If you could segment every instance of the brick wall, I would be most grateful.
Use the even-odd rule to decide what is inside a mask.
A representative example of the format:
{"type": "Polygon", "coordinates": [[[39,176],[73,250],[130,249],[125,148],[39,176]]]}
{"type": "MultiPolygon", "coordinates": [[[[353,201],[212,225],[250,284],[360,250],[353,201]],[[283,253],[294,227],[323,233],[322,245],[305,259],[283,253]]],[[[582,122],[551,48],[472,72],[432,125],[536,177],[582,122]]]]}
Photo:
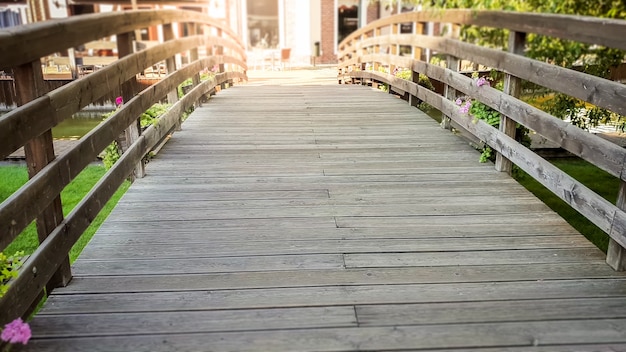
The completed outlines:
{"type": "Polygon", "coordinates": [[[335,49],[335,15],[334,0],[321,0],[321,47],[322,55],[320,61],[323,64],[333,64],[337,62],[337,59],[334,51],[335,49]]]}

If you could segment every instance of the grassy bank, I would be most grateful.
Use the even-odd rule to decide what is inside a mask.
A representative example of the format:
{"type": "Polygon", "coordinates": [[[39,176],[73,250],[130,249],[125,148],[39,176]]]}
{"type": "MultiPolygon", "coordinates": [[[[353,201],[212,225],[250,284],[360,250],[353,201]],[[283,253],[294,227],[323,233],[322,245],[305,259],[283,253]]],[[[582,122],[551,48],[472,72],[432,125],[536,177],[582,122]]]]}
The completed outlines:
{"type": "MultiPolygon", "coordinates": [[[[66,216],[73,209],[106,172],[104,166],[89,166],[82,172],[63,190],[61,195],[63,206],[63,211],[66,216]]],[[[70,253],[70,261],[74,261],[99,227],[106,218],[120,198],[128,188],[129,184],[126,181],[104,208],[72,249],[70,253]]],[[[26,167],[16,166],[2,166],[0,169],[0,180],[4,180],[0,183],[0,202],[3,201],[25,183],[27,182],[28,178],[26,167]]],[[[27,254],[31,253],[37,248],[38,244],[37,234],[35,224],[31,223],[23,232],[4,252],[10,254],[16,251],[23,251],[27,254]]]]}
{"type": "MultiPolygon", "coordinates": [[[[551,192],[525,173],[521,172],[517,180],[524,186],[565,219],[569,223],[602,250],[606,252],[608,244],[608,237],[605,233],[551,192]]],[[[555,159],[551,161],[554,165],[582,183],[595,192],[614,204],[616,200],[619,187],[619,180],[611,175],[584,161],[576,158],[569,159],[555,159]]]]}

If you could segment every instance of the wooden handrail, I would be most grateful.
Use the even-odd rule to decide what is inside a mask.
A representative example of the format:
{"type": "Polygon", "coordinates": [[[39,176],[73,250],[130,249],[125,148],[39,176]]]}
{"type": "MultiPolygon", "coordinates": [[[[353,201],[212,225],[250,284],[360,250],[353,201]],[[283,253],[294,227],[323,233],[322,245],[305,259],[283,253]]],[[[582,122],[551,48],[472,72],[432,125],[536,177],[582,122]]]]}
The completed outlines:
{"type": "Polygon", "coordinates": [[[458,127],[466,130],[487,144],[504,158],[516,164],[608,234],[611,240],[607,261],[615,269],[624,270],[626,266],[626,213],[622,208],[612,204],[517,142],[507,134],[459,112],[459,108],[450,99],[419,86],[415,81],[404,80],[389,74],[365,68],[396,67],[411,69],[413,77],[423,74],[500,112],[503,116],[527,127],[563,148],[621,179],[622,187],[626,189],[626,149],[591,134],[499,90],[487,86],[477,87],[474,80],[454,70],[425,62],[413,57],[395,55],[392,49],[387,53],[380,53],[380,47],[410,46],[414,53],[426,49],[458,59],[467,60],[505,73],[516,79],[523,79],[554,91],[560,92],[626,116],[626,85],[532,59],[518,54],[465,42],[452,38],[420,34],[394,34],[394,28],[404,23],[412,23],[416,28],[428,22],[435,22],[444,25],[469,25],[505,29],[521,34],[532,33],[626,50],[626,38],[622,34],[626,29],[626,21],[576,16],[546,14],[464,10],[428,11],[405,13],[376,21],[348,36],[339,46],[339,80],[354,79],[389,84],[391,90],[403,92],[433,106],[455,122],[458,127]]]}
{"type": "MultiPolygon", "coordinates": [[[[118,35],[117,46],[129,44],[129,32],[150,26],[192,23],[197,25],[191,36],[167,41],[144,50],[126,55],[120,49],[120,58],[107,66],[50,92],[33,91],[29,99],[21,99],[19,107],[0,118],[0,155],[4,157],[24,145],[34,145],[53,158],[48,158],[21,188],[0,204],[0,250],[5,249],[31,221],[51,211],[52,201],[58,199],[61,191],[70,182],[111,143],[124,131],[137,124],[138,117],[152,105],[168,97],[173,105],[160,119],[129,143],[120,159],[74,210],[66,218],[58,217],[38,229],[42,243],[28,259],[17,278],[10,283],[9,290],[0,300],[0,325],[28,313],[32,304],[40,297],[41,288],[47,285],[49,291],[57,285],[67,283],[71,277],[66,259],[70,250],[93,219],[124,181],[142,161],[146,155],[179,125],[183,112],[193,107],[202,96],[238,81],[247,79],[246,54],[241,41],[231,30],[199,13],[191,11],[161,10],[155,11],[135,11],[79,16],[11,28],[0,32],[0,47],[7,48],[7,55],[0,56],[0,67],[12,69],[20,74],[18,78],[37,81],[37,69],[43,56],[112,35],[118,35]],[[75,146],[55,159],[52,144],[42,140],[40,136],[49,135],[52,127],[120,87],[130,94],[125,103],[110,117],[78,141],[75,146]],[[167,60],[169,74],[142,92],[127,91],[133,88],[132,82],[143,69],[167,60]],[[214,55],[208,50],[209,56],[200,58],[177,70],[173,57],[179,53],[190,52],[195,60],[198,47],[217,48],[220,54],[214,55]],[[183,81],[196,76],[193,89],[181,99],[172,94],[183,81]],[[213,78],[200,82],[198,73],[215,68],[231,68],[230,72],[218,71],[213,78]],[[24,76],[22,67],[34,67],[33,76],[24,76]],[[201,29],[214,28],[218,35],[204,35],[201,29]],[[62,280],[50,281],[61,273],[62,280]]],[[[25,87],[15,78],[18,92],[25,87]]]]}
{"type": "Polygon", "coordinates": [[[117,34],[131,32],[138,29],[177,22],[182,23],[196,23],[216,28],[222,28],[224,37],[237,44],[242,52],[246,52],[243,43],[232,30],[226,27],[219,21],[214,20],[204,14],[194,11],[172,10],[136,10],[117,12],[103,13],[75,16],[64,19],[52,20],[21,26],[7,28],[0,31],[0,43],[3,49],[3,54],[0,58],[0,69],[15,67],[23,63],[32,61],[51,54],[117,34]]]}
{"type": "Polygon", "coordinates": [[[525,13],[505,11],[481,11],[465,9],[449,10],[433,10],[409,12],[380,19],[352,33],[339,44],[339,52],[344,51],[347,44],[355,40],[359,40],[362,35],[370,33],[376,29],[388,27],[395,24],[408,23],[424,23],[428,22],[447,23],[506,29],[512,31],[538,34],[590,44],[595,44],[619,49],[626,50],[626,39],[623,35],[626,25],[623,20],[619,20],[584,16],[575,16],[555,14],[535,13],[525,13]]]}

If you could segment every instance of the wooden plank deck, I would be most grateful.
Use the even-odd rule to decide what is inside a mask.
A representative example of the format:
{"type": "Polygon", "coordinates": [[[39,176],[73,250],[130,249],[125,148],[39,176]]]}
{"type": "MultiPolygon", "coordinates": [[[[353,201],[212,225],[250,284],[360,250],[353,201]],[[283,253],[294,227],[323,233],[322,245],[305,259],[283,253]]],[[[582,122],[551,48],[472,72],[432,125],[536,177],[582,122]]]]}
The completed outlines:
{"type": "Polygon", "coordinates": [[[148,176],[133,185],[74,265],[75,278],[67,288],[57,289],[31,324],[34,336],[27,349],[37,351],[475,351],[626,351],[626,274],[613,272],[604,262],[604,255],[520,185],[488,164],[478,164],[478,153],[426,116],[394,97],[361,86],[259,86],[252,84],[221,91],[210,103],[198,109],[147,168],[148,176]]]}

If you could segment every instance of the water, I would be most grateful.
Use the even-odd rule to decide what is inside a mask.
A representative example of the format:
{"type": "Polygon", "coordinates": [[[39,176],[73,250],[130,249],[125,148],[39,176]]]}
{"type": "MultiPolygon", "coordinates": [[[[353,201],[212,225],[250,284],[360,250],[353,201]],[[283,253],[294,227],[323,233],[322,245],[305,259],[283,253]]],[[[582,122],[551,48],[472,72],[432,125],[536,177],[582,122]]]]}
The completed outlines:
{"type": "MultiPolygon", "coordinates": [[[[65,120],[52,129],[53,138],[56,139],[71,140],[75,140],[79,139],[101,123],[103,119],[102,115],[108,111],[82,111],[72,116],[74,117],[65,120]]],[[[0,112],[1,117],[5,112],[0,112]]]]}
{"type": "Polygon", "coordinates": [[[102,118],[86,117],[73,117],[63,121],[52,129],[53,139],[79,139],[90,131],[102,122],[102,118]]]}

